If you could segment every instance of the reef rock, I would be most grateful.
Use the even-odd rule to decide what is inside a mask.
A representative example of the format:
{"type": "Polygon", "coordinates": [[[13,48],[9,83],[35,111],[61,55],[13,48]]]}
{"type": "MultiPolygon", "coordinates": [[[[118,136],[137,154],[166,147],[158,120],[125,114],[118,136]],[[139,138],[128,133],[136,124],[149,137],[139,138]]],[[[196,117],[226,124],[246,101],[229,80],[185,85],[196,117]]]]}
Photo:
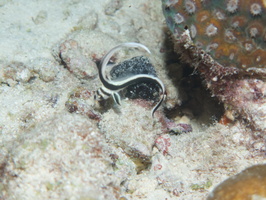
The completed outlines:
{"type": "Polygon", "coordinates": [[[265,25],[266,19],[266,6],[264,1],[240,1],[236,0],[222,1],[210,1],[206,0],[202,1],[184,0],[179,1],[175,0],[162,0],[162,5],[167,24],[173,34],[174,46],[176,52],[181,54],[181,59],[191,65],[199,71],[205,82],[207,87],[219,100],[225,104],[226,110],[232,111],[234,117],[240,116],[244,119],[248,121],[248,125],[254,129],[262,132],[266,132],[266,101],[265,97],[266,91],[266,62],[265,58],[266,52],[266,30],[265,25]]]}

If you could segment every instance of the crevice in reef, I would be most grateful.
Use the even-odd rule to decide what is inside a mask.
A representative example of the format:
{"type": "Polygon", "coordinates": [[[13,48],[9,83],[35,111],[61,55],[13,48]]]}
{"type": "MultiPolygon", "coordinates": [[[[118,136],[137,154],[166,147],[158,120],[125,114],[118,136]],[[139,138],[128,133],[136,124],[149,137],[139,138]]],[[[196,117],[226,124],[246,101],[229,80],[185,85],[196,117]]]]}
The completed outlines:
{"type": "Polygon", "coordinates": [[[165,52],[165,61],[168,72],[168,75],[179,92],[180,99],[182,104],[171,110],[166,110],[166,115],[170,118],[174,118],[177,116],[181,116],[185,115],[192,119],[194,119],[201,124],[209,125],[216,121],[218,121],[224,113],[224,108],[223,104],[219,102],[217,98],[212,96],[209,90],[207,90],[204,84],[202,79],[197,71],[192,67],[188,64],[182,63],[180,59],[180,55],[174,52],[173,48],[173,44],[169,36],[165,40],[165,49],[167,49],[167,52],[165,52]]]}

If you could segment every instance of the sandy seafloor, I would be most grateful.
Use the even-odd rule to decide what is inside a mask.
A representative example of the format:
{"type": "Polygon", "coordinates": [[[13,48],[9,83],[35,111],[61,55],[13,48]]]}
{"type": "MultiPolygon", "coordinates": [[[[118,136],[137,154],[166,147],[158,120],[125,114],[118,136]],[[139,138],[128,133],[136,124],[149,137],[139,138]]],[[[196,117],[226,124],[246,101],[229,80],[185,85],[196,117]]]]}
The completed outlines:
{"type": "MultiPolygon", "coordinates": [[[[166,27],[159,0],[94,0],[0,0],[0,153],[0,199],[36,200],[41,199],[156,199],[160,200],[165,199],[205,199],[209,192],[220,182],[254,164],[265,163],[265,159],[261,153],[265,148],[263,142],[254,138],[252,132],[237,122],[225,126],[215,122],[220,119],[212,119],[216,109],[210,97],[199,96],[204,104],[199,104],[201,114],[193,115],[193,107],[178,111],[173,120],[177,123],[192,124],[193,131],[176,135],[167,133],[162,122],[162,108],[152,119],[150,115],[151,106],[145,101],[122,99],[121,106],[112,105],[99,111],[91,93],[100,87],[100,83],[97,74],[96,62],[110,49],[123,42],[139,42],[146,45],[153,53],[149,55],[142,51],[131,51],[127,49],[118,55],[115,62],[134,54],[149,56],[159,76],[166,85],[168,96],[163,108],[170,110],[182,104],[186,95],[180,93],[177,82],[181,79],[182,64],[166,62],[167,54],[173,51],[166,46],[166,27]],[[169,70],[174,68],[170,77],[169,70]],[[91,119],[96,116],[101,119],[91,119]]],[[[201,92],[195,89],[196,94],[201,92]]]]}

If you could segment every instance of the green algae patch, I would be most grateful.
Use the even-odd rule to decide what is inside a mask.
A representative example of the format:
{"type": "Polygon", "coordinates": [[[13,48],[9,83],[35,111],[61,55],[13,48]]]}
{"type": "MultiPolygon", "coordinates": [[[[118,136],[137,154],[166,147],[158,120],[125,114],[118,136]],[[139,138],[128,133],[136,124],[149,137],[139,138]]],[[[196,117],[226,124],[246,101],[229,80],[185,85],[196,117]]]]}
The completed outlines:
{"type": "Polygon", "coordinates": [[[212,185],[212,181],[211,180],[207,180],[207,181],[201,184],[193,184],[189,187],[193,190],[202,190],[210,188],[212,185]]]}

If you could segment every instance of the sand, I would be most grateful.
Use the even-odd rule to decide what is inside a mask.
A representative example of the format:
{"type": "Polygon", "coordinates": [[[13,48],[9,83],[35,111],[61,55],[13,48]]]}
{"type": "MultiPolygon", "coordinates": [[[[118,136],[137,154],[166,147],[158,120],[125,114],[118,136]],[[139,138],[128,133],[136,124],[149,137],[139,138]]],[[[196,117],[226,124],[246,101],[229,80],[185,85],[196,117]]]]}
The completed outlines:
{"type": "Polygon", "coordinates": [[[199,88],[193,89],[189,94],[179,88],[177,83],[181,80],[184,66],[177,61],[169,62],[169,57],[174,55],[168,39],[167,30],[159,0],[101,0],[97,1],[87,0],[48,0],[22,1],[0,0],[0,83],[0,199],[35,199],[185,199],[205,199],[210,191],[223,180],[254,164],[266,162],[262,154],[265,149],[263,141],[259,138],[254,137],[254,133],[238,122],[225,126],[217,122],[217,103],[199,88]],[[182,129],[179,134],[170,134],[166,128],[170,123],[164,116],[161,107],[153,119],[150,115],[151,102],[123,98],[120,106],[114,105],[111,98],[104,106],[94,101],[93,94],[100,86],[96,63],[110,49],[123,42],[138,42],[147,46],[151,51],[151,55],[139,50],[125,49],[114,58],[117,63],[136,55],[148,56],[156,69],[158,77],[163,81],[167,89],[167,101],[162,105],[165,110],[175,110],[176,114],[171,119],[176,124],[180,123],[191,124],[193,131],[185,133],[182,129]],[[190,100],[192,92],[198,97],[203,104],[194,103],[191,107],[182,107],[182,102],[190,100]]]}

